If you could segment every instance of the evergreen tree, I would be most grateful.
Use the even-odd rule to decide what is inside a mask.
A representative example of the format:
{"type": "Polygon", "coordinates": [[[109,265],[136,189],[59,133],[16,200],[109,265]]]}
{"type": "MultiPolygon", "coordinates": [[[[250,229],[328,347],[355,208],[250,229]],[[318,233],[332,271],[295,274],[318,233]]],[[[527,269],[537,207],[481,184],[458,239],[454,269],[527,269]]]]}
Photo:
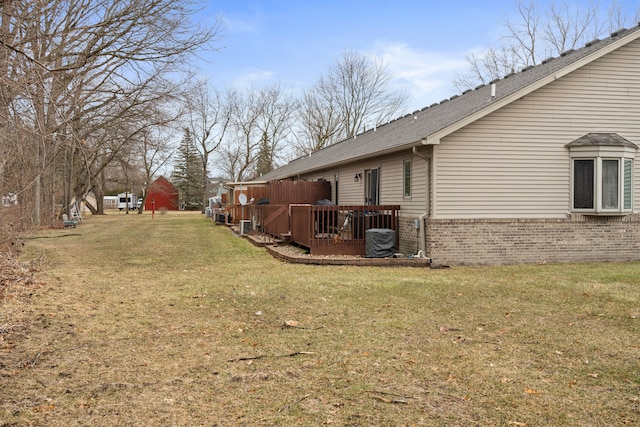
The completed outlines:
{"type": "Polygon", "coordinates": [[[204,190],[203,186],[204,178],[203,180],[202,158],[201,154],[197,151],[191,134],[189,128],[184,128],[184,134],[180,146],[179,146],[172,176],[173,183],[178,190],[181,208],[192,210],[201,209],[204,190]]]}
{"type": "Polygon", "coordinates": [[[260,177],[260,176],[269,172],[273,169],[273,155],[272,151],[266,132],[264,132],[261,139],[260,148],[257,159],[256,173],[256,177],[260,177]]]}

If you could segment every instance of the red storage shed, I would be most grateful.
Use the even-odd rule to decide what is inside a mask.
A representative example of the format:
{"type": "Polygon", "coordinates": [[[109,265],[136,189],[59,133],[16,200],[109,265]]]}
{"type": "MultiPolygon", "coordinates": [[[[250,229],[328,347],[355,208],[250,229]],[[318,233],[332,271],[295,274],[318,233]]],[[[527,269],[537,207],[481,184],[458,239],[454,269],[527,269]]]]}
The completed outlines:
{"type": "Polygon", "coordinates": [[[155,210],[178,210],[179,204],[179,198],[178,191],[175,186],[162,176],[159,176],[150,186],[144,205],[144,209],[149,211],[153,209],[152,203],[155,202],[155,210]]]}

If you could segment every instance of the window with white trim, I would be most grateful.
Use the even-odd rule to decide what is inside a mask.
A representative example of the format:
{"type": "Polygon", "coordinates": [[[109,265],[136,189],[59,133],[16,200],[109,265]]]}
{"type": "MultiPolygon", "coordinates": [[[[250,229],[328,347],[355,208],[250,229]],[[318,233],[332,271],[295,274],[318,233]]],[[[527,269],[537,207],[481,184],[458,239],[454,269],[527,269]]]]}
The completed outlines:
{"type": "Polygon", "coordinates": [[[411,198],[411,160],[404,160],[403,165],[403,198],[411,198]]]}
{"type": "Polygon", "coordinates": [[[570,151],[571,165],[571,212],[599,215],[612,215],[630,213],[633,208],[633,175],[635,154],[637,146],[616,134],[588,134],[567,145],[570,151]]]}

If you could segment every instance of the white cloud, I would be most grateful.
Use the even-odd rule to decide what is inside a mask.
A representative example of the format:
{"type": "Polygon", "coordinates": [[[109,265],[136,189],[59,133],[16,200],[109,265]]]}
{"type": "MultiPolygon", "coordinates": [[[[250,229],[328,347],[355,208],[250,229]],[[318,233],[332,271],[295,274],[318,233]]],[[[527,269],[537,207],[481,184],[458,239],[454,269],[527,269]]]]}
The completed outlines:
{"type": "Polygon", "coordinates": [[[275,71],[256,68],[244,71],[236,76],[231,83],[232,86],[241,89],[247,89],[253,87],[262,86],[272,81],[276,75],[275,71]]]}
{"type": "Polygon", "coordinates": [[[247,34],[245,33],[254,34],[259,33],[260,28],[257,24],[241,19],[237,19],[231,18],[223,15],[221,17],[223,29],[226,34],[232,33],[237,34],[247,34]]]}
{"type": "Polygon", "coordinates": [[[456,94],[452,81],[458,73],[465,72],[467,65],[464,53],[448,54],[415,49],[403,43],[380,43],[375,46],[374,54],[376,58],[381,59],[395,77],[394,85],[408,94],[409,98],[409,109],[413,110],[422,108],[450,97],[456,94]]]}

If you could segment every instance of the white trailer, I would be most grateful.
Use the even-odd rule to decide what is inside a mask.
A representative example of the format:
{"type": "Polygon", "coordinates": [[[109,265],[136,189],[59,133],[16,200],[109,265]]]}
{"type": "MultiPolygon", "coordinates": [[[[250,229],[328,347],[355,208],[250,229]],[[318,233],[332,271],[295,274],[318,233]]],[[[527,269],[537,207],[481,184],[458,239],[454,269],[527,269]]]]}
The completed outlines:
{"type": "Polygon", "coordinates": [[[138,206],[137,197],[134,193],[119,193],[118,196],[118,208],[120,211],[125,210],[137,210],[138,206]]]}

